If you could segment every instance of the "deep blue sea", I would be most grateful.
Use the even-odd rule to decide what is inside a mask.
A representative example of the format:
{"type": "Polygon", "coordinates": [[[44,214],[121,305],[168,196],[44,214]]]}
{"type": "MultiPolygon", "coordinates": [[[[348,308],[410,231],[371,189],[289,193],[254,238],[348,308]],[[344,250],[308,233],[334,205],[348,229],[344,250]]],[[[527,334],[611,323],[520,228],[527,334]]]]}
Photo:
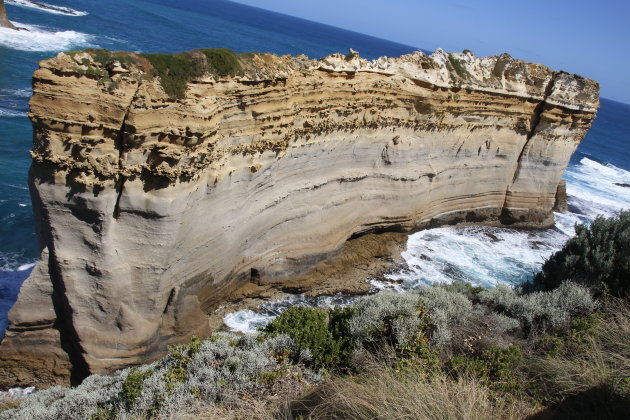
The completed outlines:
{"type": "MultiPolygon", "coordinates": [[[[31,93],[31,76],[39,61],[62,51],[89,47],[142,52],[176,52],[198,48],[225,47],[239,52],[256,51],[284,54],[306,54],[313,58],[353,48],[369,59],[408,53],[423,46],[408,46],[320,24],[222,0],[100,0],[43,0],[49,4],[65,8],[72,14],[52,13],[27,0],[6,0],[8,17],[17,25],[30,30],[17,32],[0,28],[0,336],[6,325],[6,315],[18,292],[20,284],[28,275],[38,257],[39,250],[33,228],[32,211],[27,184],[32,129],[26,114],[31,93]]],[[[613,215],[622,208],[630,208],[630,189],[615,184],[630,184],[630,149],[629,144],[630,106],[604,99],[597,121],[573,158],[566,174],[571,212],[557,216],[556,228],[544,231],[530,232],[484,228],[442,228],[423,231],[411,236],[404,257],[408,265],[390,277],[394,282],[373,281],[376,288],[411,288],[433,282],[460,279],[487,286],[502,283],[518,283],[530,277],[550,253],[559,248],[570,235],[574,222],[588,222],[599,214],[613,215]],[[489,233],[499,238],[499,242],[488,241],[489,233]]],[[[238,311],[225,319],[233,329],[246,331],[267,321],[289,304],[322,304],[339,303],[343,298],[321,299],[317,301],[294,297],[281,302],[271,303],[257,312],[238,311]]]]}

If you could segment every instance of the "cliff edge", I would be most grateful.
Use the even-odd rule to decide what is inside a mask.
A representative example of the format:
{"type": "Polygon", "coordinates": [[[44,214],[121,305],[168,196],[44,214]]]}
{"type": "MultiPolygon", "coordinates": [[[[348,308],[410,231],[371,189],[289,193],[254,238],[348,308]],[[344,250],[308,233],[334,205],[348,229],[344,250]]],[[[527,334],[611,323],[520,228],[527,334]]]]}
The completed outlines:
{"type": "Polygon", "coordinates": [[[88,373],[106,373],[122,367],[154,360],[165,352],[167,345],[210,333],[209,314],[234,292],[251,284],[278,284],[317,271],[320,264],[339,254],[348,240],[372,232],[410,232],[429,225],[463,222],[532,227],[551,226],[558,185],[570,157],[589,128],[599,105],[598,86],[594,81],[504,56],[477,58],[471,52],[448,54],[439,49],[430,56],[417,52],[397,58],[362,59],[356,54],[328,56],[320,60],[267,54],[237,54],[215,48],[173,55],[116,53],[100,50],[63,53],[42,62],[34,75],[30,114],[35,132],[29,181],[42,253],[40,261],[22,287],[0,350],[0,384],[49,384],[80,380],[88,373]]]}

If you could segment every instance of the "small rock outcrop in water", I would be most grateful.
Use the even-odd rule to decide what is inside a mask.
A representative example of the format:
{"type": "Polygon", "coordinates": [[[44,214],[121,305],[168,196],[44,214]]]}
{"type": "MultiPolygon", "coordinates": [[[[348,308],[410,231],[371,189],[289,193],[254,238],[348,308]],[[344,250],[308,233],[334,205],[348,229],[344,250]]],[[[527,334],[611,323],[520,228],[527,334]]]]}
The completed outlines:
{"type": "Polygon", "coordinates": [[[9,316],[10,324],[0,349],[0,382],[7,385],[66,383],[72,374],[78,381],[89,372],[107,373],[119,368],[156,359],[172,344],[209,333],[208,314],[239,290],[262,284],[279,284],[313,272],[367,232],[406,232],[445,223],[470,222],[518,226],[551,226],[559,182],[571,155],[589,128],[599,105],[598,85],[591,80],[502,56],[478,58],[469,53],[448,54],[439,49],[430,56],[417,52],[397,58],[381,58],[374,61],[338,54],[320,59],[262,54],[237,55],[225,50],[202,50],[174,56],[119,53],[96,51],[65,54],[41,62],[34,76],[30,115],[35,133],[29,177],[37,230],[42,250],[41,259],[25,283],[9,316]]]}
{"type": "Polygon", "coordinates": [[[4,0],[0,0],[0,27],[4,27],[12,29],[16,29],[14,25],[8,20],[5,7],[4,0]]]}

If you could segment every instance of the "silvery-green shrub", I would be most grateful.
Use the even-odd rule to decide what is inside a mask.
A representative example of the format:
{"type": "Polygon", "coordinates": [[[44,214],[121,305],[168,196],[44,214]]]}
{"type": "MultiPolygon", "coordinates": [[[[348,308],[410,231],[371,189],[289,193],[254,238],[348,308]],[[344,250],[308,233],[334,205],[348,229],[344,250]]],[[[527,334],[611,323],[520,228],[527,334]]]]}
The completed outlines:
{"type": "Polygon", "coordinates": [[[495,308],[506,315],[518,319],[525,328],[545,327],[558,328],[566,328],[574,317],[592,312],[597,308],[597,303],[587,288],[571,282],[564,282],[557,288],[550,291],[542,291],[527,293],[521,293],[511,288],[504,286],[499,286],[493,289],[485,290],[479,294],[480,301],[495,308]]]}
{"type": "Polygon", "coordinates": [[[355,303],[355,312],[348,322],[348,330],[359,346],[380,341],[384,339],[395,344],[405,344],[412,336],[425,326],[426,319],[420,316],[423,309],[417,293],[404,293],[383,292],[361,298],[355,303]]]}
{"type": "Polygon", "coordinates": [[[431,335],[431,342],[435,345],[442,346],[448,344],[452,337],[452,330],[455,326],[460,325],[466,321],[471,315],[473,311],[473,306],[471,301],[463,294],[456,291],[452,291],[440,286],[429,286],[419,289],[417,292],[423,301],[433,325],[433,331],[431,335]]]}

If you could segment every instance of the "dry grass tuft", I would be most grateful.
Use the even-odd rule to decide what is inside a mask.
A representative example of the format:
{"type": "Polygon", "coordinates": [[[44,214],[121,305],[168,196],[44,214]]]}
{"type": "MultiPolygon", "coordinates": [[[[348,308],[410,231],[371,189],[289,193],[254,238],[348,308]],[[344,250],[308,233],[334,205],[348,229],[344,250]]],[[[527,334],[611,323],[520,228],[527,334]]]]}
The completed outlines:
{"type": "Polygon", "coordinates": [[[22,398],[21,398],[2,397],[4,398],[0,398],[0,412],[6,411],[7,410],[16,409],[20,407],[22,400],[22,398]]]}
{"type": "Polygon", "coordinates": [[[604,317],[593,329],[592,333],[575,339],[571,345],[561,353],[541,356],[530,359],[528,365],[529,373],[535,378],[541,389],[550,399],[560,400],[535,418],[555,418],[577,416],[576,418],[624,418],[630,411],[630,301],[618,299],[608,303],[603,311],[604,317]]]}
{"type": "Polygon", "coordinates": [[[487,388],[474,379],[466,378],[455,380],[443,375],[436,375],[428,377],[420,371],[407,371],[403,373],[383,366],[373,366],[365,374],[337,379],[316,388],[298,401],[294,401],[289,404],[289,412],[292,418],[319,419],[440,419],[521,419],[535,412],[535,407],[523,400],[500,400],[487,388]]]}
{"type": "Polygon", "coordinates": [[[570,395],[596,387],[608,387],[622,391],[630,392],[630,301],[616,300],[609,303],[604,310],[604,319],[595,326],[592,333],[577,340],[561,353],[532,358],[529,364],[529,370],[540,382],[544,382],[549,388],[549,392],[562,395],[570,395]]]}

